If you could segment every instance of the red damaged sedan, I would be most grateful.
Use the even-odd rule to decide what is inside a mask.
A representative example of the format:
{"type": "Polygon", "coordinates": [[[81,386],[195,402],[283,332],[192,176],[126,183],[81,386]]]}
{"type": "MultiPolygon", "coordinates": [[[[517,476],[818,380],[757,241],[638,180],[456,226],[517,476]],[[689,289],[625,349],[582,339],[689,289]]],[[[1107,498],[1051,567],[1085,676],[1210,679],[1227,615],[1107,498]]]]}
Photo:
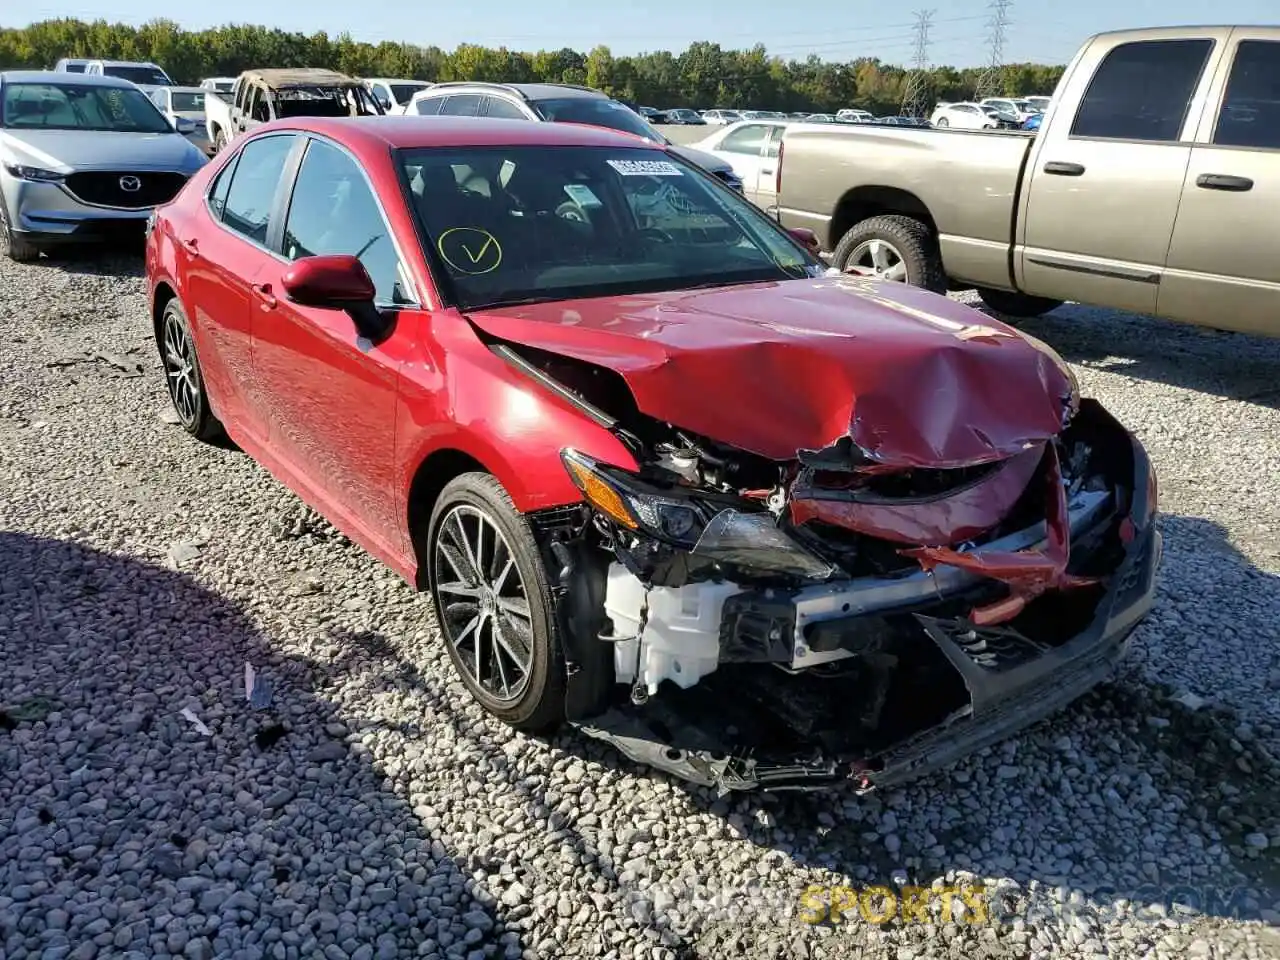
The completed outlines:
{"type": "Polygon", "coordinates": [[[147,262],[152,320],[173,403],[187,432],[204,439],[222,431],[348,535],[432,597],[446,649],[470,692],[492,714],[525,731],[546,732],[566,720],[642,762],[719,789],[806,789],[848,782],[862,791],[932,771],[1057,710],[1108,676],[1151,604],[1160,552],[1154,472],[1140,443],[1095,401],[1080,398],[1071,371],[1049,347],[957,303],[905,285],[833,274],[795,237],[717,181],[662,148],[614,132],[566,125],[411,118],[288,119],[264,126],[210,163],[150,223],[147,262]]]}

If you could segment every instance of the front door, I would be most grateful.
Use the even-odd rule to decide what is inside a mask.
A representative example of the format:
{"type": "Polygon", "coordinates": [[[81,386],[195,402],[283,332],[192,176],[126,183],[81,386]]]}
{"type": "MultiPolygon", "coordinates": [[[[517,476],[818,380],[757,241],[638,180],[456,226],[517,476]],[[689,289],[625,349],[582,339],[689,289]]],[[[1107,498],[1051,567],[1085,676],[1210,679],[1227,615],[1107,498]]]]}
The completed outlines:
{"type": "Polygon", "coordinates": [[[1156,311],[1160,317],[1251,333],[1280,336],[1280,237],[1274,224],[1280,204],[1280,41],[1249,38],[1247,29],[1238,28],[1233,35],[1231,49],[1208,100],[1211,105],[1192,151],[1156,311]]]}
{"type": "Polygon", "coordinates": [[[1058,111],[1039,136],[1046,138],[1034,154],[1025,214],[1022,287],[1042,297],[1098,303],[1142,313],[1153,313],[1191,150],[1190,137],[1196,122],[1192,105],[1208,69],[1216,41],[1206,38],[1127,42],[1103,52],[1073,117],[1058,111]]]}
{"type": "Polygon", "coordinates": [[[399,368],[412,349],[414,300],[393,237],[370,185],[354,157],[329,141],[311,138],[298,170],[280,240],[283,259],[260,277],[257,293],[262,304],[253,321],[253,357],[264,410],[270,421],[270,445],[275,456],[322,504],[363,534],[368,547],[385,558],[400,556],[400,522],[393,451],[399,368]],[[394,322],[388,337],[373,344],[358,333],[352,317],[342,310],[301,306],[288,300],[281,281],[290,263],[306,256],[346,253],[358,257],[374,281],[379,309],[394,322]]]}
{"type": "Polygon", "coordinates": [[[764,164],[764,152],[772,131],[772,124],[755,123],[742,126],[724,135],[712,152],[731,164],[734,171],[742,179],[745,198],[757,204],[761,168],[764,164]]]}

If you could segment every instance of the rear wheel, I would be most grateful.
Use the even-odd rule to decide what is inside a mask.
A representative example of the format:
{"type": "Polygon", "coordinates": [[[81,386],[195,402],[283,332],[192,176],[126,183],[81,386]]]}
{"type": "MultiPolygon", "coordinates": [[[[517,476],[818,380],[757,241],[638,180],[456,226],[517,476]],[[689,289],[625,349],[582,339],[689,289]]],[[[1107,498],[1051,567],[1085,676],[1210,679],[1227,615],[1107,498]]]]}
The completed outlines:
{"type": "Polygon", "coordinates": [[[936,292],[946,292],[947,283],[936,241],[928,227],[918,220],[902,215],[883,215],[864,220],[849,230],[841,239],[832,255],[832,264],[843,272],[910,284],[936,292]]]}
{"type": "Polygon", "coordinates": [[[996,313],[1016,318],[1035,318],[1062,305],[1063,301],[1032,296],[1020,293],[992,288],[978,288],[977,291],[984,304],[996,313]]]}
{"type": "Polygon", "coordinates": [[[220,437],[223,432],[222,424],[211,412],[201,370],[188,320],[178,299],[174,297],[166,306],[161,320],[160,343],[161,359],[171,400],[182,427],[190,434],[200,440],[208,441],[220,437]]]}
{"type": "Polygon", "coordinates": [[[489,474],[469,473],[457,477],[444,488],[435,505],[429,527],[426,559],[435,609],[450,659],[473,697],[492,715],[525,732],[544,733],[556,728],[565,716],[566,676],[547,575],[528,521],[514,506],[503,486],[489,474]]]}
{"type": "Polygon", "coordinates": [[[31,262],[38,258],[40,251],[38,247],[30,243],[16,239],[13,235],[4,207],[3,199],[0,197],[0,245],[8,257],[15,262],[31,262]]]}

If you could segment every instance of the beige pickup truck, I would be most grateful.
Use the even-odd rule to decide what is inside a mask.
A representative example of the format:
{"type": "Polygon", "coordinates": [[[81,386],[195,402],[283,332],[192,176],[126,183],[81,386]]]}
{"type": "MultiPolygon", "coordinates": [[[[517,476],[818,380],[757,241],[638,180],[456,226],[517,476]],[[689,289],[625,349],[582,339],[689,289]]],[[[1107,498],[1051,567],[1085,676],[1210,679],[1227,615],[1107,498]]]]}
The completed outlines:
{"type": "Polygon", "coordinates": [[[976,288],[989,307],[1011,316],[1036,316],[1068,300],[1149,314],[1193,324],[1280,337],[1280,27],[1169,27],[1102,34],[1088,40],[1067,67],[1037,134],[880,127],[793,127],[785,133],[778,169],[776,216],[784,226],[813,229],[840,269],[901,280],[935,290],[976,288]]]}

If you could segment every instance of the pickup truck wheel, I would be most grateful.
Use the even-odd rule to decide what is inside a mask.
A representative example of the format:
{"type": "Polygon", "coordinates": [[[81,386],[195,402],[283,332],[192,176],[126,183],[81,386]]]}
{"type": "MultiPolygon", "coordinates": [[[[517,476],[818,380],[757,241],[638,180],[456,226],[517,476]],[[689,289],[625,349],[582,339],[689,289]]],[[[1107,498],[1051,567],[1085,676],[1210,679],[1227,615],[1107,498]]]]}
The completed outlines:
{"type": "Polygon", "coordinates": [[[844,273],[902,282],[940,293],[946,292],[947,282],[935,239],[926,224],[910,217],[898,215],[884,215],[867,219],[857,224],[843,236],[832,255],[832,264],[844,273]]]}
{"type": "Polygon", "coordinates": [[[1062,301],[992,288],[977,288],[978,295],[985,305],[996,313],[1016,318],[1035,318],[1062,305],[1062,301]]]}
{"type": "Polygon", "coordinates": [[[227,140],[225,132],[219,128],[215,132],[213,145],[214,155],[219,153],[227,146],[227,140]]]}
{"type": "Polygon", "coordinates": [[[491,714],[526,733],[544,733],[556,728],[566,715],[566,672],[547,574],[528,520],[515,508],[507,492],[493,476],[470,472],[454,479],[442,491],[433,510],[427,537],[427,565],[436,614],[450,659],[474,699],[491,714]]]}

